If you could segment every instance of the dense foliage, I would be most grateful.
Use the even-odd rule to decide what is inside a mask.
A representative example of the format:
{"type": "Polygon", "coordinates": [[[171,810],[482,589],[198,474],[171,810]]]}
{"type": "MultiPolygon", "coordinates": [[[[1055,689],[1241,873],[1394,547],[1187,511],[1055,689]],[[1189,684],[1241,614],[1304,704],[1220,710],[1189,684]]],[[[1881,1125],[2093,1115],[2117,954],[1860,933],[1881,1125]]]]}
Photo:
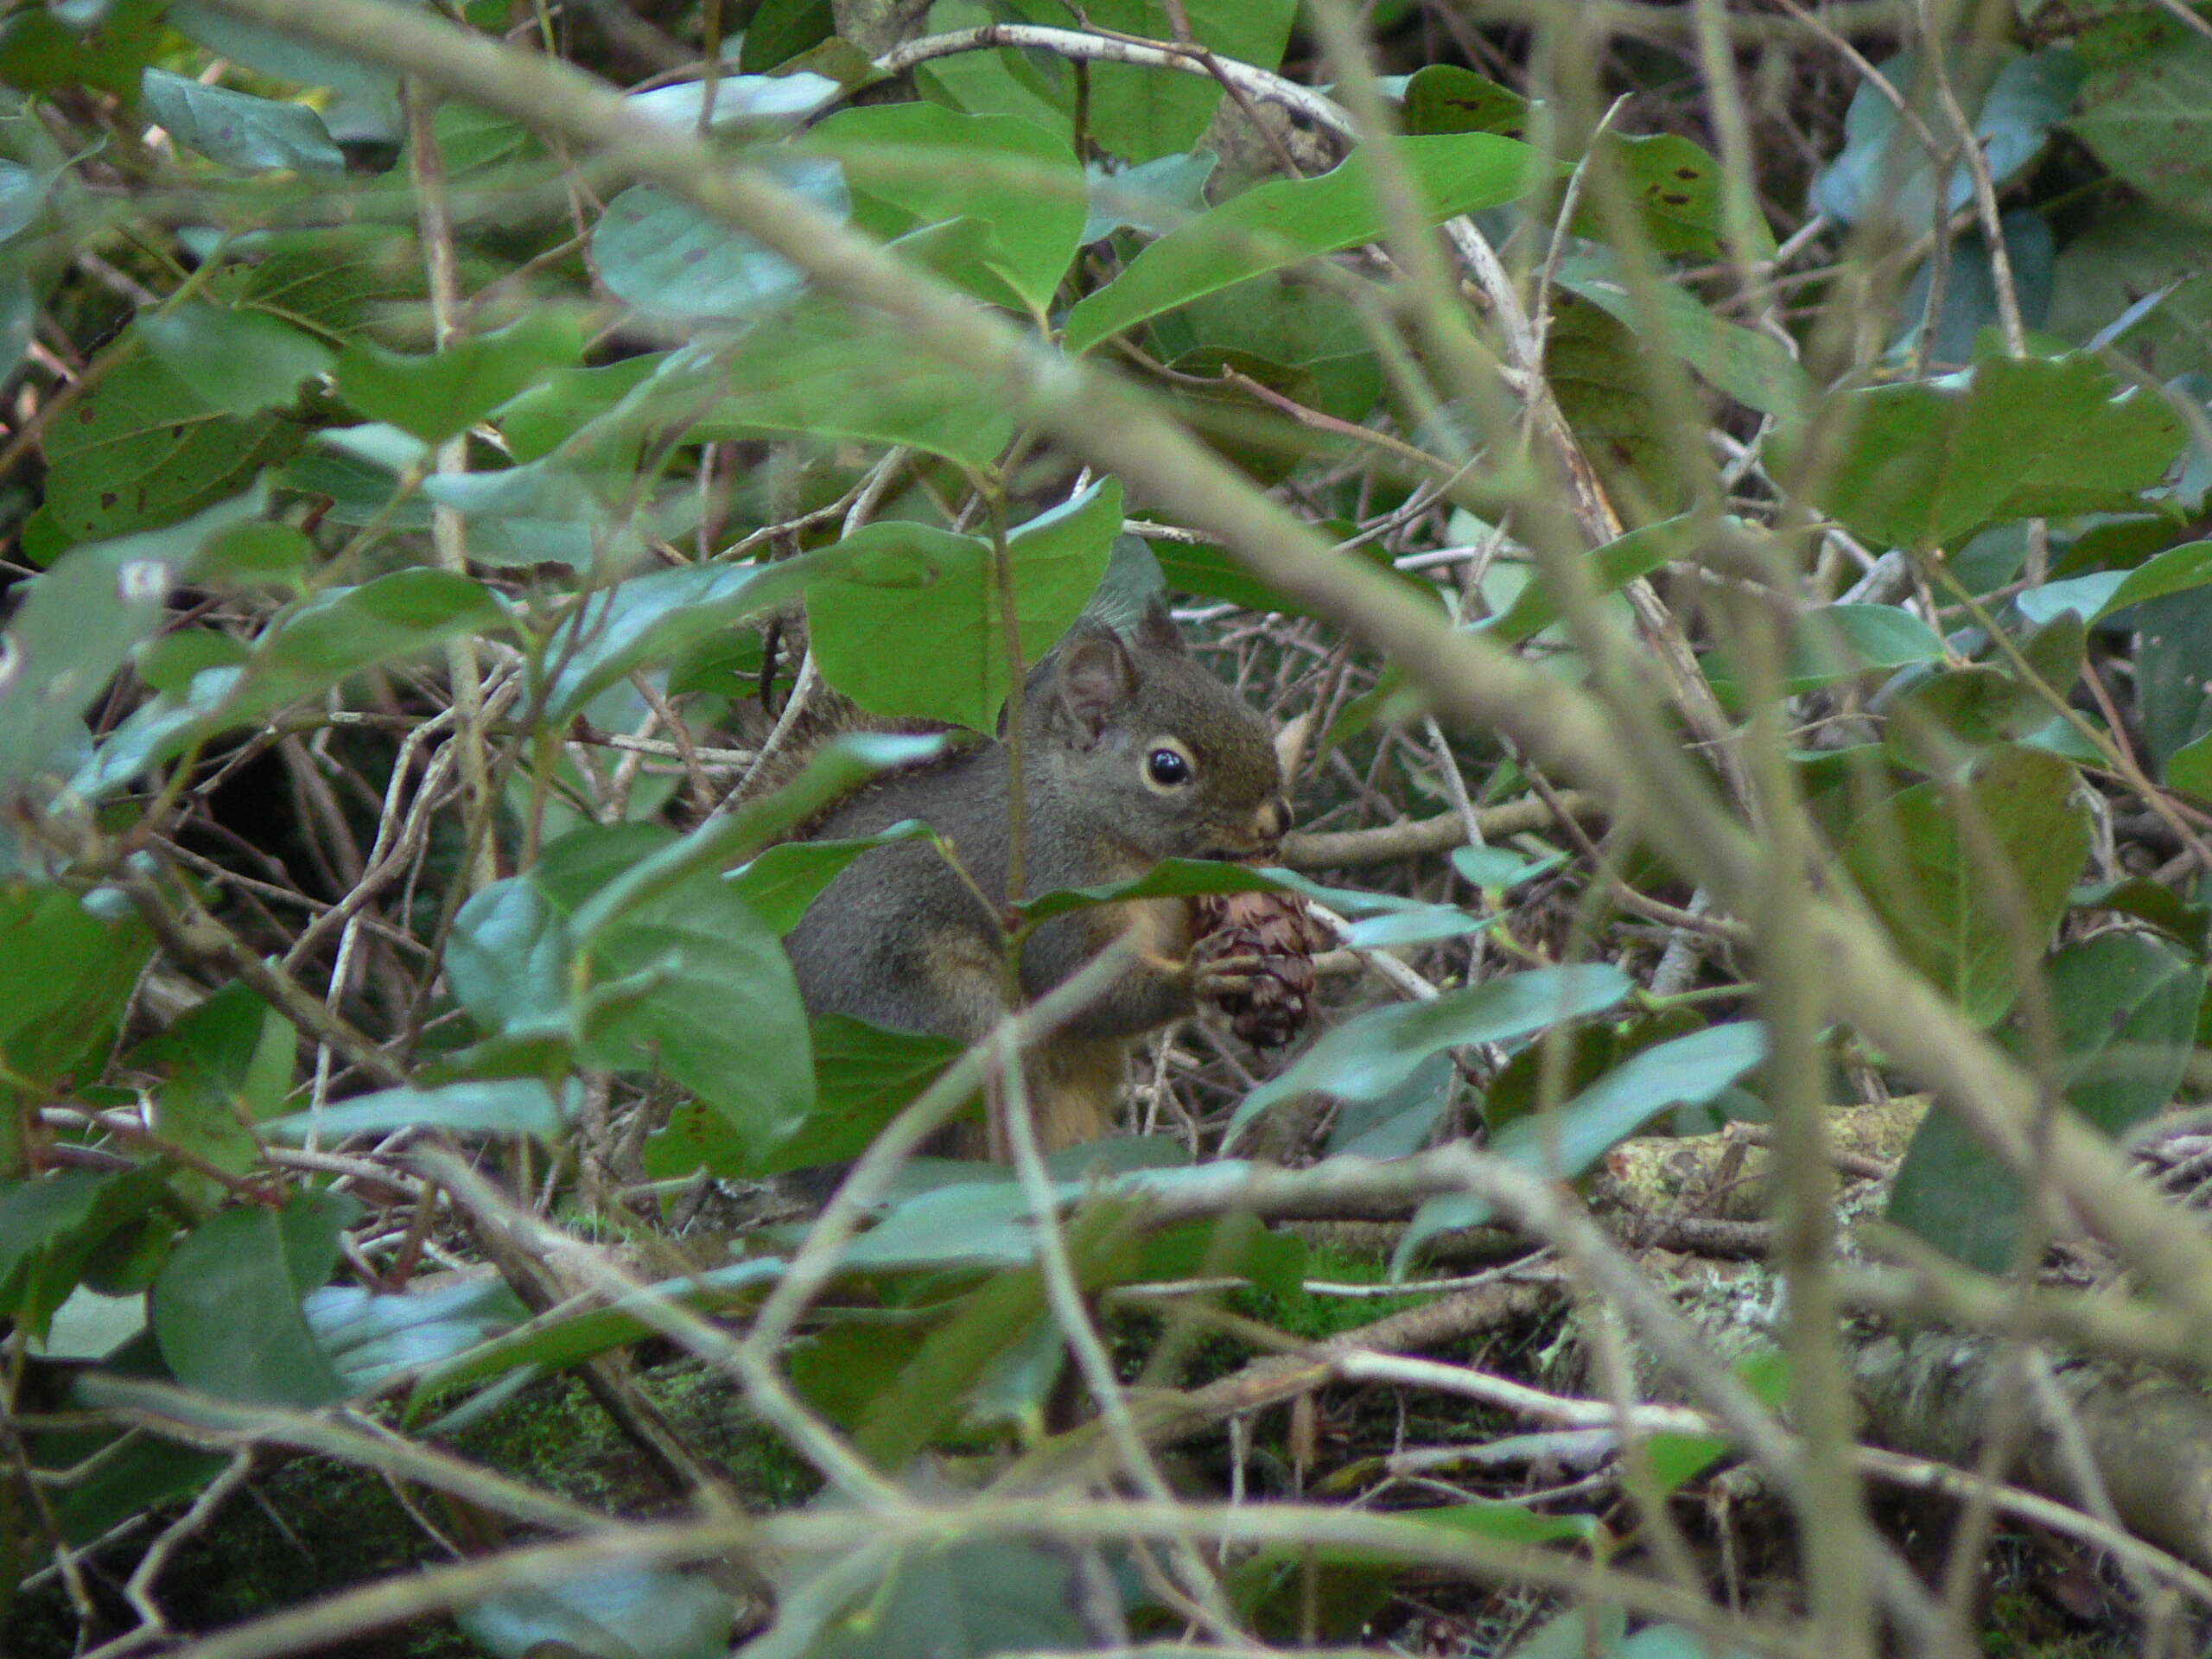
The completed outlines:
{"type": "Polygon", "coordinates": [[[2186,0],[1527,5],[1503,0],[938,0],[589,1],[22,0],[0,15],[0,1649],[276,1655],[387,1630],[420,1651],[976,1655],[1161,1643],[1235,1651],[1361,1639],[1450,1653],[1967,1652],[1997,1515],[2105,1552],[2069,1610],[2126,1651],[2182,1652],[2212,1611],[2212,1537],[2187,1494],[2212,1475],[2212,1242],[2166,1197],[2198,1179],[2212,918],[2212,7],[2186,0]],[[780,939],[871,841],[804,839],[823,805],[962,728],[992,732],[1020,674],[1082,617],[1126,620],[1165,590],[1207,663],[1283,724],[1300,824],[1274,868],[1192,862],[1011,907],[1006,931],[1136,896],[1285,892],[1329,929],[1321,1028],[1280,1058],[1202,1018],[1150,1046],[1121,1138],[1005,1166],[913,1156],[1041,1033],[1027,1016],[979,1048],[806,1013],[780,939]],[[301,1453],[381,1477],[421,1571],[224,1601],[226,1519],[301,1453]],[[585,1488],[454,1440],[545,1398],[573,1375],[633,1455],[633,1479],[585,1488]],[[665,1402],[668,1376],[709,1377],[743,1423],[726,1445],[665,1402]],[[804,747],[808,713],[835,693],[887,728],[804,747]],[[1730,1293],[1670,1284],[1671,1252],[1734,1261],[1730,1293]],[[1904,1525],[1870,1482],[1941,1494],[1942,1524],[1904,1525]],[[1930,1329],[2006,1338],[1927,1351],[1930,1329]]]}

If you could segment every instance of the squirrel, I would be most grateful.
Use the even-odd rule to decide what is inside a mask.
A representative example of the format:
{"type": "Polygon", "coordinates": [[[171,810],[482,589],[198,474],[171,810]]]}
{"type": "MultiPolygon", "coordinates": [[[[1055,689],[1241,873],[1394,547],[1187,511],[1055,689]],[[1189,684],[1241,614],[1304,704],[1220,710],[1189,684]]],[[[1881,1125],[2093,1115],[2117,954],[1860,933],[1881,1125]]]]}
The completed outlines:
{"type": "MultiPolygon", "coordinates": [[[[1194,658],[1157,596],[1125,637],[1098,620],[1080,620],[1027,676],[1020,708],[1023,897],[1135,878],[1168,857],[1263,858],[1273,855],[1290,818],[1270,725],[1194,658]]],[[[898,842],[867,851],[826,887],[785,941],[809,1012],[833,1013],[975,1044],[1011,1010],[996,905],[1005,902],[1011,847],[1008,750],[1004,741],[986,739],[863,787],[809,826],[809,838],[867,836],[906,818],[925,821],[951,848],[958,869],[926,842],[898,842]]],[[[1018,972],[1022,1001],[1040,996],[1118,940],[1137,947],[1128,969],[1026,1060],[1024,1077],[1039,1142],[1049,1152],[1103,1135],[1119,1111],[1135,1039],[1243,985],[1241,960],[1209,946],[1192,901],[1170,897],[1093,907],[1046,920],[1023,940],[1018,972]]],[[[987,1149],[971,1132],[943,1147],[971,1156],[987,1149]]]]}

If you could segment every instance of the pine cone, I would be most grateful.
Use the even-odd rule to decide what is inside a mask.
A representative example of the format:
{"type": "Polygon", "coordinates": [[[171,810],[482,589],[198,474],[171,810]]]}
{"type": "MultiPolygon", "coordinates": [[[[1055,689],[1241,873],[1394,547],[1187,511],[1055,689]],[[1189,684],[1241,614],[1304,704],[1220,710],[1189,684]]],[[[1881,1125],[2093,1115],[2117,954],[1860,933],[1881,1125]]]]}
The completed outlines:
{"type": "Polygon", "coordinates": [[[1200,947],[1210,958],[1256,957],[1249,988],[1215,995],[1214,1004],[1230,1019],[1235,1034],[1255,1047],[1276,1047],[1292,1041],[1311,1018],[1315,980],[1313,955],[1327,943],[1326,936],[1296,896],[1270,891],[1202,896],[1196,900],[1200,947]]]}

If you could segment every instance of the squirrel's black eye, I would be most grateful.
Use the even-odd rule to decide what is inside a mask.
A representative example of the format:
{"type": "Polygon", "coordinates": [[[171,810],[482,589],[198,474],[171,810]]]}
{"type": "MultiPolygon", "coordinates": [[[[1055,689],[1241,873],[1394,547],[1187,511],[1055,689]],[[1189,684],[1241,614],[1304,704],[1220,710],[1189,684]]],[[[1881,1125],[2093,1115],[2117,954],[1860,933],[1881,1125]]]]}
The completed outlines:
{"type": "Polygon", "coordinates": [[[1163,787],[1177,787],[1189,781],[1192,775],[1192,765],[1188,759],[1175,749],[1162,747],[1153,749],[1147,757],[1146,765],[1148,777],[1154,785],[1163,787]]]}

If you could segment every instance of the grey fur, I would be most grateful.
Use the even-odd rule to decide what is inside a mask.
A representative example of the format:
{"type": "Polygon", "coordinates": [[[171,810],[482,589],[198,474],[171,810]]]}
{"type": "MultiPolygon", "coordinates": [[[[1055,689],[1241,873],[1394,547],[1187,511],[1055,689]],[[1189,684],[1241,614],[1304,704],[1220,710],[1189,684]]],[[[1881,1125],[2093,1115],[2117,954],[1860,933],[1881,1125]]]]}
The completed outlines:
{"type": "MultiPolygon", "coordinates": [[[[1163,608],[1155,605],[1132,631],[1135,650],[1100,623],[1082,624],[1029,676],[1022,714],[1025,813],[1023,897],[1138,874],[1166,856],[1247,855],[1287,817],[1268,722],[1189,656],[1163,608]],[[1143,781],[1147,754],[1162,737],[1181,745],[1198,768],[1195,785],[1166,796],[1143,781]]],[[[997,971],[1000,932],[986,904],[931,845],[908,842],[867,852],[828,887],[786,941],[808,1007],[974,1042],[1008,1006],[997,971]]],[[[822,838],[868,835],[908,817],[924,817],[951,846],[977,889],[1002,903],[1009,864],[1007,749],[997,741],[977,743],[915,773],[897,775],[836,806],[811,832],[822,838]]],[[[1077,1021],[1069,1034],[1100,1038],[1132,1037],[1189,1011],[1188,982],[1169,974],[1132,974],[1077,1021]]],[[[1073,973],[1102,944],[1100,913],[1065,916],[1041,925],[1027,942],[1020,965],[1021,995],[1033,998],[1073,973]]]]}

